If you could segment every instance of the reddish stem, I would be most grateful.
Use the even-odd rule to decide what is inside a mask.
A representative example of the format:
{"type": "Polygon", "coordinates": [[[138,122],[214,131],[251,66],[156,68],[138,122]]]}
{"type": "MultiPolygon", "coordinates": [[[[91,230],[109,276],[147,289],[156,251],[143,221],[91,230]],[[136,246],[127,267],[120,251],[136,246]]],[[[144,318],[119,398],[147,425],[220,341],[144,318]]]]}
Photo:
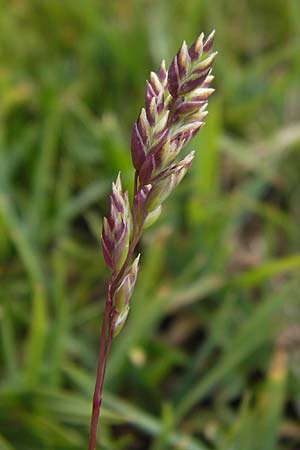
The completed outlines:
{"type": "Polygon", "coordinates": [[[102,393],[104,382],[107,364],[108,359],[112,342],[113,336],[113,330],[115,315],[116,312],[113,308],[110,315],[108,330],[106,346],[104,358],[103,363],[103,367],[101,383],[100,388],[101,395],[103,394],[102,393]]]}
{"type": "MultiPolygon", "coordinates": [[[[93,405],[90,426],[89,450],[95,450],[96,446],[96,440],[99,416],[102,400],[102,394],[105,368],[108,354],[106,350],[107,348],[107,328],[111,329],[110,321],[110,317],[112,309],[111,290],[111,284],[109,284],[107,292],[106,301],[103,319],[102,323],[100,344],[98,362],[96,379],[93,398],[93,405]]],[[[110,344],[108,348],[109,351],[110,344]]],[[[109,335],[108,338],[109,341],[109,335]]]]}

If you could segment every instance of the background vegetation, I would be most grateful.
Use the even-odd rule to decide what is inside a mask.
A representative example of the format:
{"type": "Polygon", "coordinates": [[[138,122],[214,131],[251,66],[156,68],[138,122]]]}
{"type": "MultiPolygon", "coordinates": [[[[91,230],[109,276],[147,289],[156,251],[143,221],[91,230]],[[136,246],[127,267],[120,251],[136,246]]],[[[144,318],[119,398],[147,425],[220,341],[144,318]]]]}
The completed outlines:
{"type": "Polygon", "coordinates": [[[219,50],[215,71],[217,92],[210,103],[207,125],[191,145],[198,151],[189,176],[171,198],[157,224],[145,234],[141,247],[143,256],[130,319],[121,335],[114,341],[106,381],[99,447],[103,450],[277,450],[300,449],[300,181],[300,4],[298,0],[171,0],[63,0],[2,0],[0,8],[0,300],[0,450],[86,449],[104,291],[108,275],[101,257],[99,242],[102,215],[106,212],[111,181],[121,169],[127,187],[131,186],[132,174],[129,145],[131,127],[142,103],[145,81],[150,70],[157,68],[162,58],[169,60],[184,39],[190,42],[201,32],[217,28],[215,48],[219,50]]]}

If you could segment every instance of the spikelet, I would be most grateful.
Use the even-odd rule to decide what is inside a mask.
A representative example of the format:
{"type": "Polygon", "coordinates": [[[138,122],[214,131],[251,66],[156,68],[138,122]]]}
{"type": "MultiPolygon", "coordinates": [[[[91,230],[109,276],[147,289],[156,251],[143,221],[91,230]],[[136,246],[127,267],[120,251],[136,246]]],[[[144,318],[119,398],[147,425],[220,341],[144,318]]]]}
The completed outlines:
{"type": "Polygon", "coordinates": [[[127,191],[125,194],[122,188],[120,174],[119,174],[115,183],[112,184],[112,192],[110,195],[110,208],[108,218],[104,218],[103,222],[102,237],[102,248],[105,261],[108,266],[115,272],[122,267],[127,255],[128,251],[132,228],[132,220],[127,191]]]}
{"type": "Polygon", "coordinates": [[[121,330],[125,322],[130,308],[130,304],[129,302],[134,289],[138,271],[138,266],[140,255],[138,255],[132,264],[127,271],[121,282],[117,288],[114,294],[114,303],[115,311],[113,329],[113,336],[116,336],[121,330]]]}

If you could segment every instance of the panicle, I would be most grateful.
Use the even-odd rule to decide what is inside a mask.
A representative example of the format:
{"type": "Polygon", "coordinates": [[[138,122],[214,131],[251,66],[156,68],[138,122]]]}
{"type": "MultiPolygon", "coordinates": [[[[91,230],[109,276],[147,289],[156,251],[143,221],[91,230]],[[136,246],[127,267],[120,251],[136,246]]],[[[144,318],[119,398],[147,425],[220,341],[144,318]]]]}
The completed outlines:
{"type": "Polygon", "coordinates": [[[137,232],[139,239],[142,228],[153,223],[161,213],[162,204],[180,182],[187,172],[194,157],[194,152],[189,153],[186,157],[178,161],[178,155],[205,123],[207,112],[208,99],[214,90],[210,85],[214,78],[212,74],[212,66],[217,53],[211,52],[215,31],[206,38],[202,32],[189,48],[184,41],[167,70],[164,60],[157,72],[151,72],[146,84],[144,104],[132,129],[131,142],[131,152],[133,164],[136,171],[136,182],[133,200],[133,209],[131,214],[127,193],[123,192],[120,177],[113,183],[108,217],[103,221],[102,244],[104,259],[113,272],[113,279],[117,281],[112,294],[115,315],[113,332],[114,336],[119,333],[128,315],[130,298],[136,281],[139,256],[127,270],[124,265],[132,251],[130,246],[132,233],[134,241],[137,232]]]}
{"type": "Polygon", "coordinates": [[[104,218],[101,241],[104,260],[112,272],[107,291],[107,296],[101,334],[101,341],[95,390],[92,416],[89,448],[95,450],[96,435],[106,364],[112,338],[120,332],[127,318],[130,307],[130,301],[136,281],[138,270],[139,256],[131,263],[134,251],[141,237],[143,228],[152,224],[160,215],[163,203],[184,177],[188,170],[194,157],[193,151],[184,158],[178,161],[178,155],[205,123],[206,109],[209,97],[214,91],[210,86],[213,79],[212,66],[217,52],[211,52],[215,31],[206,38],[202,32],[190,47],[184,42],[173,59],[167,71],[164,60],[157,72],[151,72],[146,84],[144,104],[132,129],[131,142],[131,153],[135,174],[132,213],[127,192],[123,191],[120,174],[112,185],[108,215],[104,218]]]}

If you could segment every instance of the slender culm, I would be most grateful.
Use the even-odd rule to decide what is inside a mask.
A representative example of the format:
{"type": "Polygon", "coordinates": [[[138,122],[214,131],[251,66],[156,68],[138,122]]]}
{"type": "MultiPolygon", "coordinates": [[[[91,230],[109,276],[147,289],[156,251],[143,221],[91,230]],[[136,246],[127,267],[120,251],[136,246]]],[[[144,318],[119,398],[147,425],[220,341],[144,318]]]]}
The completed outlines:
{"type": "Polygon", "coordinates": [[[151,72],[145,91],[145,103],[133,127],[131,141],[131,152],[133,165],[135,170],[133,203],[130,204],[127,192],[123,191],[120,174],[112,185],[112,191],[110,195],[109,213],[103,222],[102,239],[102,248],[104,259],[112,273],[108,285],[101,334],[98,364],[90,429],[89,450],[95,450],[98,421],[102,399],[102,393],[107,361],[113,338],[121,331],[129,312],[131,298],[137,277],[140,255],[134,257],[135,249],[144,228],[152,224],[161,213],[162,204],[183,178],[190,166],[194,157],[194,151],[182,159],[178,159],[180,152],[205,123],[206,109],[209,96],[215,91],[210,86],[213,79],[211,72],[216,53],[211,52],[214,36],[214,31],[205,40],[203,32],[190,47],[184,42],[167,70],[163,61],[157,73],[151,72]]]}

